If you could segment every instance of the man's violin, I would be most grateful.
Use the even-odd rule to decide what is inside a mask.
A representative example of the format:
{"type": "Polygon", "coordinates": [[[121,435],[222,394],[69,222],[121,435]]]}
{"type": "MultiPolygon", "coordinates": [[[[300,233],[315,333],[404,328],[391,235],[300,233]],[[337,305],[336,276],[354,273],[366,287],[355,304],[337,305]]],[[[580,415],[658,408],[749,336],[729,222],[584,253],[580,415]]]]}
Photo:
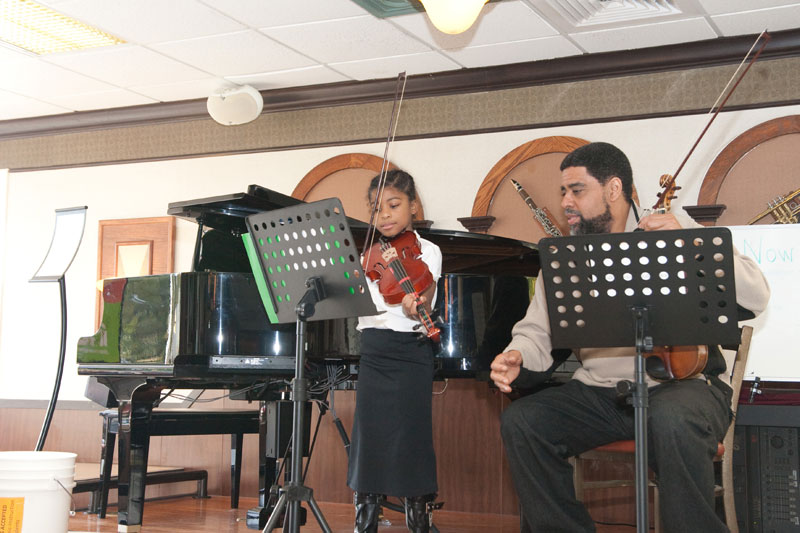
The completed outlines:
{"type": "MultiPolygon", "coordinates": [[[[676,179],[697,146],[707,131],[750,68],[755,62],[770,40],[770,35],[765,31],[759,35],[718,99],[712,107],[715,111],[695,142],[673,175],[662,175],[659,183],[662,189],[658,194],[658,199],[650,212],[663,213],[669,212],[672,200],[676,197],[676,191],[681,188],[676,185],[676,179]],[[748,64],[747,60],[760,41],[761,45],[748,64]],[[734,83],[733,81],[745,65],[746,66],[734,83]],[[732,82],[730,90],[725,94],[732,82]]],[[[708,346],[658,346],[651,352],[645,353],[647,373],[655,379],[661,380],[684,379],[695,376],[703,371],[708,361],[708,346]]]]}
{"type": "Polygon", "coordinates": [[[440,336],[440,331],[434,324],[423,304],[419,303],[419,295],[432,286],[434,281],[431,272],[421,258],[421,249],[415,233],[411,231],[404,231],[390,240],[380,238],[364,255],[365,260],[370,262],[363,265],[367,277],[373,281],[377,281],[379,290],[387,304],[396,305],[401,303],[406,294],[413,294],[417,302],[417,312],[428,337],[438,343],[440,336]]]}
{"type": "Polygon", "coordinates": [[[686,379],[695,376],[703,371],[708,361],[708,347],[704,345],[688,345],[686,346],[655,346],[653,352],[644,352],[646,371],[652,378],[663,381],[686,379]]]}

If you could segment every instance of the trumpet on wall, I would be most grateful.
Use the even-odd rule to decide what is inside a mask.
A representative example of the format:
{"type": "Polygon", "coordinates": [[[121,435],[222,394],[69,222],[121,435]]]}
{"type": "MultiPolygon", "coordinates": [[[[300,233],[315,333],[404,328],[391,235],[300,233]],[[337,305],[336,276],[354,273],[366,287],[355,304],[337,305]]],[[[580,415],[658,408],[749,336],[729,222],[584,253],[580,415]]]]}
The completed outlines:
{"type": "Polygon", "coordinates": [[[798,213],[800,213],[800,188],[793,192],[789,193],[785,196],[779,196],[768,203],[768,209],[764,211],[749,221],[747,224],[751,225],[767,215],[772,214],[777,224],[791,224],[798,223],[798,213]]]}

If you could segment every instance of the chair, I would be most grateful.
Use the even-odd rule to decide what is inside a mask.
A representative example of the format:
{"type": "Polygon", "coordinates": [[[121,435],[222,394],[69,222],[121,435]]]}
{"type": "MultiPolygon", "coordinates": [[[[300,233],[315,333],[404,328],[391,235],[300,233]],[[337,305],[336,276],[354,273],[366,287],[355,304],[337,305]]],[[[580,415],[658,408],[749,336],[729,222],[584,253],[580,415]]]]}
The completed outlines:
{"type": "MultiPolygon", "coordinates": [[[[722,497],[726,523],[731,533],[739,533],[734,500],[733,471],[733,445],[735,418],[741,386],[745,370],[752,334],[752,326],[742,326],[741,331],[741,340],[738,347],[724,347],[737,350],[731,374],[731,386],[733,390],[731,405],[734,418],[723,440],[719,445],[714,462],[720,464],[719,484],[715,486],[715,496],[722,497]]],[[[633,463],[635,455],[635,440],[627,440],[609,443],[586,452],[573,459],[575,489],[578,500],[583,501],[585,491],[593,489],[630,486],[634,485],[634,479],[586,481],[583,478],[584,461],[588,460],[633,463]]],[[[654,520],[656,533],[661,532],[658,492],[657,486],[652,481],[648,484],[654,489],[654,520]]]]}

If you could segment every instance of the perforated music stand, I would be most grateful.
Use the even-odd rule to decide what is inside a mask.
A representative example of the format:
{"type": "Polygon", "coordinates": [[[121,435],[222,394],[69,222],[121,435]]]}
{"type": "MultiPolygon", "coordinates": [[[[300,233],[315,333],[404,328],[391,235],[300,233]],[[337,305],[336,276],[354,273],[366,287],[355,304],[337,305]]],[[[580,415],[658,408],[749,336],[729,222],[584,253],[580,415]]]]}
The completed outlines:
{"type": "Polygon", "coordinates": [[[270,321],[275,324],[297,322],[295,376],[292,383],[293,419],[290,483],[281,490],[281,495],[263,530],[269,533],[276,527],[281,514],[288,504],[286,530],[295,533],[300,529],[300,505],[303,500],[308,503],[322,530],[327,533],[331,530],[313,496],[313,491],[302,483],[302,449],[304,422],[304,405],[308,400],[308,383],[304,376],[305,354],[305,329],[307,320],[325,320],[378,314],[371,299],[356,248],[340,200],[334,198],[261,213],[246,217],[249,234],[243,237],[259,291],[270,321]]]}
{"type": "Polygon", "coordinates": [[[648,399],[643,352],[651,351],[654,345],[687,345],[734,344],[739,342],[736,306],[731,235],[727,228],[701,228],[697,229],[586,235],[541,239],[539,248],[553,344],[553,348],[636,346],[632,403],[635,410],[635,452],[637,533],[646,533],[648,529],[647,502],[647,415],[648,399]]]}

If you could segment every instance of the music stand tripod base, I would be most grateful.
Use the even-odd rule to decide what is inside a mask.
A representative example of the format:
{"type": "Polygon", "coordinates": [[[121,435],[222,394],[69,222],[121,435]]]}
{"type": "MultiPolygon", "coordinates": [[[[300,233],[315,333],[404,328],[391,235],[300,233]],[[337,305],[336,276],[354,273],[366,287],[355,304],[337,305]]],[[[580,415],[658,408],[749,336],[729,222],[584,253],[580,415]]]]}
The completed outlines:
{"type": "Polygon", "coordinates": [[[655,345],[686,345],[737,344],[739,340],[731,234],[727,228],[699,228],[653,232],[632,232],[586,235],[541,239],[539,246],[553,348],[616,347],[635,346],[633,402],[635,413],[637,533],[646,533],[648,529],[647,504],[647,411],[648,395],[643,354],[655,345]]]}
{"type": "Polygon", "coordinates": [[[335,198],[252,215],[246,218],[249,234],[244,240],[256,281],[267,315],[272,323],[296,323],[296,347],[295,376],[292,382],[293,418],[290,483],[282,489],[279,499],[263,530],[270,533],[277,525],[281,514],[286,507],[285,529],[292,533],[299,532],[300,502],[307,501],[322,530],[327,533],[331,530],[313,496],[313,491],[302,483],[302,445],[304,437],[304,405],[308,400],[308,382],[304,375],[305,359],[305,333],[307,320],[327,320],[376,314],[377,310],[371,299],[350,230],[340,201],[335,198]]]}

